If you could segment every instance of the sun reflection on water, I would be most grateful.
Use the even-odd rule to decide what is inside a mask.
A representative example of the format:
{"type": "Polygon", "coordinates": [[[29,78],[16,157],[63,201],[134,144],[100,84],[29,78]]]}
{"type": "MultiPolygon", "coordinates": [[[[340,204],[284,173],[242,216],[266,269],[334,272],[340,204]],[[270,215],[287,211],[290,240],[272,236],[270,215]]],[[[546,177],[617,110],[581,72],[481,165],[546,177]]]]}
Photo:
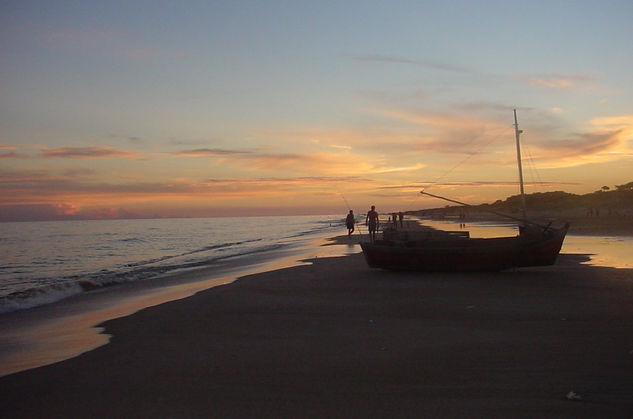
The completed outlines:
{"type": "Polygon", "coordinates": [[[612,236],[608,237],[598,236],[574,236],[566,237],[561,253],[569,253],[586,254],[590,257],[589,261],[583,263],[596,266],[633,269],[633,237],[623,236],[612,236]]]}

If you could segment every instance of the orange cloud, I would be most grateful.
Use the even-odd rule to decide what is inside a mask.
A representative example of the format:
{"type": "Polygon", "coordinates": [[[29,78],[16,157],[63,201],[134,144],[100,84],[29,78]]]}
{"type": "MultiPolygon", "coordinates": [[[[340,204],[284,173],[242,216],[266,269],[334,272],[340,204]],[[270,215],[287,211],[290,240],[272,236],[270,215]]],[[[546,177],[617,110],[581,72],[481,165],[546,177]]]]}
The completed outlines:
{"type": "Polygon", "coordinates": [[[633,140],[633,115],[624,115],[622,116],[594,118],[589,122],[593,129],[589,132],[573,134],[563,139],[551,141],[541,139],[537,145],[542,151],[541,155],[536,157],[548,167],[555,168],[578,166],[589,163],[605,163],[626,157],[633,157],[630,141],[633,140]]]}
{"type": "Polygon", "coordinates": [[[590,121],[591,124],[599,129],[603,129],[618,130],[620,134],[622,140],[633,140],[633,115],[623,115],[621,116],[609,117],[605,117],[595,118],[590,121]]]}

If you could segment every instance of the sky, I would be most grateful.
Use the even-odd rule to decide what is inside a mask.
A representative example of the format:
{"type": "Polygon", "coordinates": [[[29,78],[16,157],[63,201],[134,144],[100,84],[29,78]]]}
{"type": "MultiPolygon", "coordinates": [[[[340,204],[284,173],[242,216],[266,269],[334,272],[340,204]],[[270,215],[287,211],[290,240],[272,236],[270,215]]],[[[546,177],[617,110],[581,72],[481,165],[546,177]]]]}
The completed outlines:
{"type": "Polygon", "coordinates": [[[513,112],[516,108],[520,128],[526,193],[560,191],[583,194],[633,181],[633,0],[522,1],[240,1],[0,1],[0,221],[105,218],[287,215],[364,213],[373,204],[382,213],[444,206],[445,202],[420,195],[421,190],[475,204],[495,201],[519,193],[513,112]]]}

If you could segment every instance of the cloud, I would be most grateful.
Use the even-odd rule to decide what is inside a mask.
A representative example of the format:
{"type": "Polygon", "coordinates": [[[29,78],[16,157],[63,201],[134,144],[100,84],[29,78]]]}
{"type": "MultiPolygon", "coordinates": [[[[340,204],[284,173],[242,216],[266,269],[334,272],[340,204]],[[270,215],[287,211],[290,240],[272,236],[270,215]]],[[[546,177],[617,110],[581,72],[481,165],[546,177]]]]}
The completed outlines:
{"type": "Polygon", "coordinates": [[[0,159],[16,159],[27,158],[28,156],[14,152],[0,152],[0,159]]]}
{"type": "Polygon", "coordinates": [[[353,191],[359,188],[371,189],[376,181],[360,177],[325,177],[327,176],[237,178],[220,179],[214,178],[199,181],[135,182],[120,184],[81,181],[72,179],[49,178],[42,174],[32,173],[28,176],[13,173],[8,176],[0,176],[0,221],[50,220],[73,219],[128,218],[193,215],[200,216],[231,214],[226,207],[242,208],[241,213],[253,215],[253,208],[257,205],[269,208],[297,208],[304,212],[313,213],[320,208],[337,208],[340,204],[331,202],[337,190],[353,191]]]}
{"type": "Polygon", "coordinates": [[[64,147],[52,149],[42,149],[41,152],[45,158],[70,158],[74,159],[93,158],[132,158],[138,156],[138,153],[121,150],[118,150],[112,147],[102,146],[91,146],[87,147],[64,147]]]}
{"type": "MultiPolygon", "coordinates": [[[[474,186],[499,187],[518,186],[519,181],[470,181],[466,182],[420,182],[425,188],[429,187],[438,188],[469,187],[474,186]]],[[[559,187],[577,185],[577,183],[569,182],[528,182],[524,182],[525,186],[536,186],[559,187]]]]}
{"type": "Polygon", "coordinates": [[[590,163],[603,163],[615,160],[627,156],[633,156],[630,143],[633,138],[633,115],[622,115],[618,116],[594,118],[590,121],[591,129],[586,132],[570,134],[559,140],[549,140],[543,136],[534,143],[543,151],[538,158],[550,167],[570,167],[590,163]]]}
{"type": "Polygon", "coordinates": [[[551,75],[527,76],[525,79],[527,83],[533,86],[543,87],[555,89],[567,89],[575,87],[579,85],[586,85],[593,82],[593,78],[583,75],[549,74],[551,75]]]}
{"type": "Polygon", "coordinates": [[[385,150],[395,150],[399,149],[409,152],[451,154],[472,154],[482,150],[489,143],[503,136],[512,136],[511,127],[508,123],[474,114],[465,115],[457,113],[430,112],[423,110],[392,109],[375,109],[374,113],[390,119],[409,123],[412,127],[407,131],[413,134],[409,136],[399,136],[406,141],[389,140],[389,144],[374,142],[373,147],[377,146],[385,150]]]}
{"type": "MultiPolygon", "coordinates": [[[[506,188],[507,187],[518,187],[518,181],[508,180],[510,181],[503,181],[461,181],[443,182],[433,181],[429,182],[425,181],[416,182],[402,185],[389,185],[379,186],[375,189],[386,190],[392,190],[409,193],[422,191],[426,189],[447,189],[481,187],[506,188]]],[[[525,186],[530,187],[557,187],[574,186],[578,183],[568,182],[544,182],[524,182],[525,186]]]]}
{"type": "MultiPolygon", "coordinates": [[[[349,152],[350,146],[324,146],[329,149],[334,148],[343,152],[316,152],[312,151],[280,153],[269,153],[253,150],[236,150],[213,148],[204,148],[180,151],[168,153],[176,157],[203,157],[216,158],[219,164],[235,168],[237,167],[250,171],[277,171],[281,170],[292,173],[298,176],[313,174],[336,176],[371,172],[376,167],[360,156],[349,152]]],[[[295,143],[298,137],[294,136],[295,143]]]]}
{"type": "Polygon", "coordinates": [[[379,167],[372,171],[372,173],[379,174],[399,172],[408,171],[414,171],[419,170],[427,166],[423,164],[416,164],[411,166],[391,167],[379,167]]]}
{"type": "Polygon", "coordinates": [[[231,150],[214,148],[199,148],[201,149],[185,150],[169,153],[176,156],[191,157],[212,157],[225,156],[236,155],[251,154],[250,151],[235,150],[231,150]]]}
{"type": "Polygon", "coordinates": [[[620,143],[619,137],[620,131],[604,133],[590,133],[574,134],[569,138],[550,142],[541,145],[546,149],[568,157],[573,157],[591,155],[605,152],[612,149],[620,143]]]}
{"type": "Polygon", "coordinates": [[[619,130],[622,134],[623,139],[629,140],[633,140],[633,114],[631,115],[625,115],[610,117],[605,117],[595,118],[590,121],[590,124],[598,129],[606,129],[619,130]]]}
{"type": "Polygon", "coordinates": [[[115,200],[132,199],[146,199],[146,197],[159,197],[188,196],[198,199],[202,197],[234,195],[245,197],[273,193],[280,190],[299,190],[308,187],[329,190],[333,184],[342,185],[346,184],[355,185],[373,182],[371,180],[359,177],[331,177],[323,176],[251,178],[209,179],[198,181],[177,180],[164,182],[130,182],[121,184],[85,181],[72,178],[50,177],[43,173],[6,173],[0,175],[0,204],[15,204],[20,203],[41,204],[56,200],[87,199],[108,202],[113,196],[115,200]]]}
{"type": "Polygon", "coordinates": [[[351,54],[347,56],[355,61],[366,62],[388,63],[412,65],[420,66],[438,70],[462,73],[471,73],[472,70],[464,67],[441,63],[422,60],[412,59],[390,55],[378,54],[351,54]]]}
{"type": "Polygon", "coordinates": [[[397,172],[421,170],[425,165],[418,163],[410,165],[392,165],[382,158],[370,158],[351,153],[330,153],[318,152],[316,153],[260,154],[248,155],[245,159],[248,167],[253,170],[290,170],[297,174],[306,173],[316,173],[326,176],[351,176],[374,175],[397,172]]]}
{"type": "MultiPolygon", "coordinates": [[[[374,149],[390,150],[394,153],[407,150],[411,153],[446,155],[465,154],[470,161],[469,165],[481,165],[512,166],[516,165],[513,148],[514,136],[512,125],[506,120],[499,119],[498,111],[502,109],[498,107],[492,109],[485,107],[483,111],[494,111],[490,117],[482,116],[475,112],[465,115],[459,113],[437,112],[391,108],[375,109],[374,113],[393,120],[406,122],[412,125],[410,132],[417,132],[417,136],[402,136],[389,142],[375,141],[369,142],[374,149]],[[470,160],[474,155],[478,158],[470,160]]],[[[554,168],[578,166],[586,163],[607,162],[632,154],[631,147],[633,139],[633,115],[596,118],[590,121],[591,128],[584,132],[561,134],[562,126],[561,121],[553,117],[563,112],[558,107],[545,112],[536,113],[532,110],[532,116],[542,125],[527,130],[522,142],[533,163],[537,163],[542,167],[554,168]],[[536,146],[537,150],[529,150],[528,144],[536,146]]],[[[435,160],[434,165],[439,166],[443,161],[435,160]]],[[[465,162],[455,162],[459,167],[465,162]]]]}
{"type": "Polygon", "coordinates": [[[42,221],[55,221],[69,219],[72,212],[72,206],[63,204],[21,204],[19,205],[0,205],[0,221],[6,222],[15,221],[31,221],[35,220],[42,221]]]}
{"type": "Polygon", "coordinates": [[[30,157],[28,155],[15,152],[18,148],[17,146],[9,144],[0,144],[0,159],[22,159],[30,157]]]}
{"type": "Polygon", "coordinates": [[[69,169],[65,169],[61,172],[62,176],[67,177],[71,177],[88,176],[93,175],[97,172],[93,169],[87,168],[71,168],[69,169]]]}

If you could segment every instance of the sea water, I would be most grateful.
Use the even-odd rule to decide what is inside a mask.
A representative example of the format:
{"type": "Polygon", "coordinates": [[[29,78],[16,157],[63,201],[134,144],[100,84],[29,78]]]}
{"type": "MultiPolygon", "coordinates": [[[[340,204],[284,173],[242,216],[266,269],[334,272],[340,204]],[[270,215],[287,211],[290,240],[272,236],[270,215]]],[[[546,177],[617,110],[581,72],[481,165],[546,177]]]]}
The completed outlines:
{"type": "Polygon", "coordinates": [[[99,288],[138,281],[150,281],[181,270],[248,263],[248,258],[253,256],[274,258],[284,251],[300,245],[318,235],[333,236],[344,232],[343,219],[335,216],[291,216],[287,217],[257,217],[185,219],[105,220],[0,223],[0,314],[43,305],[99,288]]]}

